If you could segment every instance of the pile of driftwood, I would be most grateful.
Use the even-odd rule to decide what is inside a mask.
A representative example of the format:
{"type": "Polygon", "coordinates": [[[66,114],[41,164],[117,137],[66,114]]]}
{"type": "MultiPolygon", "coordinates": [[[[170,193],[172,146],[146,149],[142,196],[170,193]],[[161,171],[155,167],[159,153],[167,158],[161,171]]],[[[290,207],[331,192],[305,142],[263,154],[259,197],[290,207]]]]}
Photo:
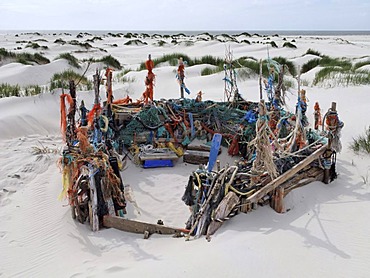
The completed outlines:
{"type": "Polygon", "coordinates": [[[326,120],[327,130],[323,132],[294,128],[289,136],[297,141],[298,136],[294,132],[304,132],[303,137],[308,139],[303,142],[295,142],[296,147],[291,152],[291,146],[285,138],[272,138],[268,141],[264,141],[267,129],[262,128],[263,124],[260,120],[266,115],[266,108],[261,100],[259,116],[256,127],[256,138],[262,138],[250,142],[255,152],[251,159],[242,158],[234,165],[222,168],[218,167],[214,172],[201,167],[191,174],[182,199],[186,205],[190,207],[191,214],[185,227],[190,230],[188,237],[206,235],[208,240],[226,220],[240,212],[248,213],[260,205],[270,204],[278,213],[285,212],[283,199],[291,190],[315,181],[321,181],[328,183],[336,178],[335,162],[335,154],[338,149],[338,141],[335,146],[333,138],[338,138],[338,134],[343,125],[337,116],[335,102],[326,116],[336,114],[336,119],[331,122],[326,120]],[[270,161],[272,165],[267,165],[270,161]]]}

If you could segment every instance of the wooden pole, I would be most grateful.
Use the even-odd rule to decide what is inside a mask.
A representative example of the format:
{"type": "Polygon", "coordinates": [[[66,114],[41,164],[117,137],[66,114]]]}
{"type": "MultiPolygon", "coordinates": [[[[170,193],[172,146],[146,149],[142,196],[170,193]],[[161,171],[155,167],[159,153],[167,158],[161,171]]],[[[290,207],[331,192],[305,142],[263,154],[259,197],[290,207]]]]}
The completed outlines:
{"type": "Polygon", "coordinates": [[[260,96],[260,100],[262,100],[262,59],[260,59],[259,76],[259,84],[260,96]]]}
{"type": "MultiPolygon", "coordinates": [[[[329,129],[328,136],[328,145],[327,149],[323,155],[324,159],[325,159],[329,160],[331,157],[333,153],[332,148],[332,144],[333,136],[330,130],[329,129]]],[[[323,183],[328,184],[329,184],[330,178],[330,169],[325,168],[324,171],[323,183]]],[[[331,107],[331,111],[336,111],[336,102],[332,102],[331,107]]]]}
{"type": "Polygon", "coordinates": [[[72,107],[70,113],[68,114],[69,122],[70,137],[67,143],[68,145],[74,140],[77,138],[76,129],[75,131],[76,125],[75,121],[76,103],[76,89],[75,84],[73,80],[70,80],[69,85],[69,91],[73,101],[72,107]]]}
{"type": "Polygon", "coordinates": [[[96,70],[96,74],[94,75],[93,76],[94,86],[95,98],[94,103],[95,105],[99,104],[99,90],[100,82],[100,78],[98,70],[96,70]]]}
{"type": "Polygon", "coordinates": [[[300,98],[300,88],[301,82],[300,78],[301,74],[300,71],[300,67],[298,67],[298,74],[297,78],[298,86],[298,95],[300,98]]]}
{"type": "Polygon", "coordinates": [[[284,187],[282,186],[280,186],[276,188],[273,194],[273,196],[271,202],[271,206],[275,211],[279,213],[283,213],[284,211],[284,187]]]}

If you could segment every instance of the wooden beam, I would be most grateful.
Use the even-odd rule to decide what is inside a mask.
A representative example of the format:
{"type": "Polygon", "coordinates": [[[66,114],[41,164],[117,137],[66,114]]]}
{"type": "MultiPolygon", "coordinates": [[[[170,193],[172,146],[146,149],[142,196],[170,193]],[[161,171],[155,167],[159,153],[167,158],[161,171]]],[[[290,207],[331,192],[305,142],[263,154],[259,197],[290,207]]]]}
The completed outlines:
{"type": "Polygon", "coordinates": [[[178,228],[174,228],[162,225],[154,224],[126,219],[121,217],[105,215],[103,218],[103,227],[114,228],[123,231],[127,232],[143,234],[148,231],[150,235],[154,233],[170,235],[183,233],[187,233],[189,230],[178,228]]]}
{"type": "Polygon", "coordinates": [[[312,162],[317,159],[324,153],[327,148],[327,145],[323,145],[322,147],[317,150],[312,154],[289,170],[278,177],[259,190],[251,196],[247,198],[247,202],[254,203],[255,203],[260,199],[283,183],[284,182],[291,178],[297,173],[312,162]]]}

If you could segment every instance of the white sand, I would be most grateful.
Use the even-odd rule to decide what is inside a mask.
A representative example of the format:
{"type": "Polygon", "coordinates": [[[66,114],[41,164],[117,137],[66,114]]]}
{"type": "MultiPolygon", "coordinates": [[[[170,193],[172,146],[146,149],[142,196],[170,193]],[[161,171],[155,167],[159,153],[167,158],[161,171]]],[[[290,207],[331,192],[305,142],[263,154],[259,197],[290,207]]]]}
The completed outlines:
{"type": "MultiPolygon", "coordinates": [[[[329,185],[317,182],[295,190],[286,197],[286,213],[278,214],[269,207],[261,207],[249,214],[241,214],[225,223],[209,243],[203,238],[187,242],[183,238],[175,239],[167,236],[153,235],[146,241],[142,236],[108,229],[93,233],[89,227],[73,220],[66,201],[56,201],[61,189],[61,175],[56,164],[59,154],[32,155],[32,147],[39,146],[56,150],[62,147],[59,131],[59,91],[26,98],[0,98],[0,277],[247,277],[368,277],[370,272],[370,251],[368,211],[370,211],[370,156],[354,155],[348,147],[353,137],[362,134],[369,124],[370,109],[369,86],[330,88],[305,87],[309,101],[307,116],[313,122],[313,104],[319,101],[324,113],[335,100],[340,118],[345,124],[342,134],[343,151],[338,156],[337,166],[339,177],[329,185]]],[[[183,164],[180,160],[174,168],[142,169],[130,164],[122,174],[124,182],[131,185],[142,213],[138,214],[132,206],[128,204],[128,214],[130,218],[153,222],[161,219],[168,225],[183,227],[190,213],[180,199],[189,176],[196,166],[183,164]]],[[[168,44],[162,47],[153,45],[156,39],[140,39],[149,45],[139,46],[123,46],[128,39],[103,36],[103,40],[91,43],[95,48],[85,53],[72,53],[79,58],[101,57],[112,53],[126,68],[136,69],[150,52],[155,59],[166,53],[182,52],[194,58],[209,55],[224,57],[225,46],[231,46],[235,57],[252,56],[258,59],[267,57],[266,45],[229,43],[225,44],[215,41],[197,41],[193,36],[194,46],[172,45],[167,38],[168,44]],[[109,53],[100,52],[97,48],[105,48],[109,53]]],[[[311,59],[312,55],[302,56],[309,47],[329,56],[355,58],[359,61],[370,54],[370,36],[349,36],[343,37],[286,37],[287,41],[296,40],[297,49],[282,48],[283,38],[270,37],[280,48],[269,50],[271,57],[278,56],[289,57],[299,66],[311,59]]],[[[60,72],[69,67],[65,61],[57,60],[43,66],[26,66],[15,63],[0,63],[0,83],[47,85],[53,73],[60,72]]],[[[206,99],[223,100],[223,73],[200,77],[202,66],[186,67],[186,84],[192,92],[190,97],[195,98],[197,91],[202,90],[206,99]]],[[[61,53],[80,50],[79,46],[61,45],[53,43],[58,37],[70,42],[75,36],[45,34],[41,36],[2,34],[0,40],[2,47],[17,52],[14,48],[21,45],[15,41],[45,39],[37,43],[50,47],[44,53],[51,61],[61,53]]],[[[154,70],[156,77],[155,98],[178,98],[179,91],[174,72],[175,67],[162,65],[154,70]]],[[[129,95],[134,99],[139,98],[144,90],[145,71],[126,74],[135,81],[127,84],[114,82],[115,98],[129,95]]],[[[241,95],[250,100],[258,100],[258,78],[238,82],[241,95]]],[[[85,99],[88,107],[92,104],[92,92],[78,92],[78,100],[85,99]]],[[[290,89],[290,107],[294,107],[297,89],[290,89]]],[[[264,38],[239,36],[237,40],[262,41],[264,38]]],[[[312,83],[314,72],[308,72],[302,78],[312,83]]],[[[97,65],[87,71],[90,79],[97,65]]],[[[224,152],[222,164],[234,159],[226,157],[224,152]]],[[[78,40],[83,42],[92,35],[78,40]]]]}

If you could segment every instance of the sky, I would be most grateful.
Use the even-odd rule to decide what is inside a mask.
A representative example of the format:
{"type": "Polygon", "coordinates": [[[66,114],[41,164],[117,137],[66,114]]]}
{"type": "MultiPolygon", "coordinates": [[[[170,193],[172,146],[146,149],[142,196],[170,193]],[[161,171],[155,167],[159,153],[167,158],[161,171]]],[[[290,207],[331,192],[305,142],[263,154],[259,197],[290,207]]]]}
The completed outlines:
{"type": "Polygon", "coordinates": [[[124,31],[181,30],[188,31],[239,30],[243,31],[254,30],[370,30],[370,0],[248,0],[129,0],[0,0],[0,30],[117,30],[124,31]]]}

